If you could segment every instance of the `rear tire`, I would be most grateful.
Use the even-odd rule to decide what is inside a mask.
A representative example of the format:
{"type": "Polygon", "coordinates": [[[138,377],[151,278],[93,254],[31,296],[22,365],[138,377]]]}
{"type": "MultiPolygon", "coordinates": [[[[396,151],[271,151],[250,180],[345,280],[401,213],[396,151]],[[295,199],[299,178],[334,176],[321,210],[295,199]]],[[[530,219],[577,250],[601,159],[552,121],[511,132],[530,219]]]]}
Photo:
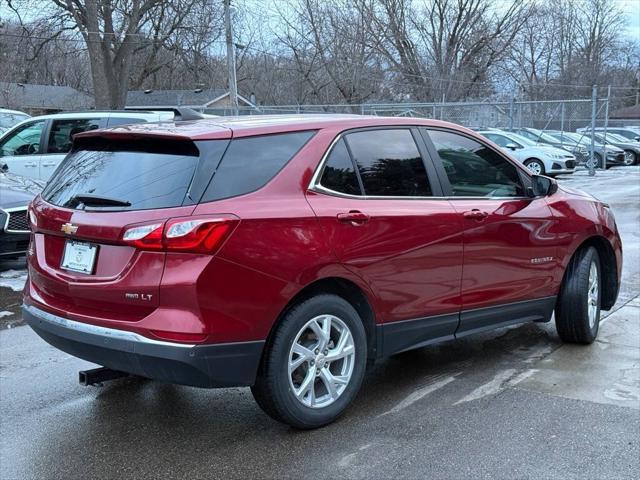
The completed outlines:
{"type": "Polygon", "coordinates": [[[591,344],[596,339],[599,329],[601,297],[601,270],[599,257],[597,251],[593,246],[578,251],[571,260],[565,273],[555,311],[556,328],[559,336],[565,343],[591,344]]]}
{"type": "Polygon", "coordinates": [[[529,159],[524,162],[524,164],[533,174],[540,175],[544,175],[546,170],[545,169],[544,163],[540,160],[536,159],[529,159]]]}
{"type": "Polygon", "coordinates": [[[367,353],[366,335],[362,321],[354,308],[341,297],[329,294],[322,294],[313,297],[293,307],[282,318],[266,348],[258,377],[251,391],[258,405],[272,418],[300,429],[308,429],[320,427],[333,421],[341,415],[358,393],[365,373],[367,353]]]}

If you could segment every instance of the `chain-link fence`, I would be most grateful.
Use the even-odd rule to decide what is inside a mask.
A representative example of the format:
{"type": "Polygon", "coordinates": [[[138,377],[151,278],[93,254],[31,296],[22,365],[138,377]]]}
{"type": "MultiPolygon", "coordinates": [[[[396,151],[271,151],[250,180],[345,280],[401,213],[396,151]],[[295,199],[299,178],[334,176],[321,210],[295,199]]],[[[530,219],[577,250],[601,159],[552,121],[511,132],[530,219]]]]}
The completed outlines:
{"type": "MultiPolygon", "coordinates": [[[[523,133],[523,129],[555,135],[561,135],[561,143],[563,147],[571,141],[570,136],[565,137],[564,133],[575,134],[579,129],[581,137],[573,139],[589,151],[587,164],[603,168],[607,158],[609,162],[620,161],[623,150],[617,151],[615,145],[610,148],[604,146],[603,132],[590,133],[592,125],[599,129],[633,125],[640,126],[640,120],[617,120],[609,118],[609,99],[591,99],[540,101],[491,101],[448,103],[372,103],[353,105],[338,104],[330,105],[299,105],[240,107],[237,112],[241,115],[294,114],[324,114],[333,113],[425,118],[443,120],[476,129],[501,129],[523,133]]],[[[235,115],[236,111],[230,107],[204,110],[205,112],[217,115],[235,115]]],[[[608,136],[605,144],[616,143],[609,140],[613,137],[608,136]]],[[[548,141],[552,137],[544,136],[548,141]]]]}

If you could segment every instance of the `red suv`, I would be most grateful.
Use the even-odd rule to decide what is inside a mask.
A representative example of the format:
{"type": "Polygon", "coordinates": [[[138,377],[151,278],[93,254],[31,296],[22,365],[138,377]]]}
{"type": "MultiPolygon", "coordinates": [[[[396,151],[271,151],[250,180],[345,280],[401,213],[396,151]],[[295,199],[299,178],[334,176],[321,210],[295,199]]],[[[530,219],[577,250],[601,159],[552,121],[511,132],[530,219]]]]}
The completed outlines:
{"type": "Polygon", "coordinates": [[[565,342],[592,343],[597,335],[601,309],[611,309],[618,294],[622,259],[620,238],[609,206],[584,193],[560,186],[552,179],[534,175],[481,136],[454,124],[420,119],[325,115],[251,117],[136,125],[77,134],[73,149],[28,211],[33,232],[28,256],[29,278],[24,295],[24,318],[43,339],[61,350],[114,370],[174,383],[204,387],[250,386],[259,405],[272,417],[300,428],[318,427],[334,420],[357,395],[368,362],[399,352],[519,322],[549,322],[554,310],[558,333],[565,342]]]}

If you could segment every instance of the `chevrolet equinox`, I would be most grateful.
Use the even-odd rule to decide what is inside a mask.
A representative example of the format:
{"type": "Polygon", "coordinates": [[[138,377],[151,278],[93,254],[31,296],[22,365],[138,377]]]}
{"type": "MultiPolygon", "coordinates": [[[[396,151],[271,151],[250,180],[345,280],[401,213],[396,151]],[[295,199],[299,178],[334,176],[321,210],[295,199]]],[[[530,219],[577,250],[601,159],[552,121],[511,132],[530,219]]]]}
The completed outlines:
{"type": "Polygon", "coordinates": [[[486,139],[460,126],[431,120],[338,115],[224,118],[125,126],[76,134],[71,152],[54,173],[47,187],[31,203],[28,214],[32,232],[28,254],[29,278],[24,291],[24,318],[45,341],[69,354],[99,364],[109,371],[199,387],[249,386],[257,402],[271,417],[299,428],[316,428],[337,419],[358,393],[368,362],[400,352],[520,322],[548,322],[554,312],[558,334],[564,342],[591,344],[597,336],[601,310],[611,309],[618,295],[622,258],[620,238],[609,206],[591,196],[532,173],[486,139]]]}

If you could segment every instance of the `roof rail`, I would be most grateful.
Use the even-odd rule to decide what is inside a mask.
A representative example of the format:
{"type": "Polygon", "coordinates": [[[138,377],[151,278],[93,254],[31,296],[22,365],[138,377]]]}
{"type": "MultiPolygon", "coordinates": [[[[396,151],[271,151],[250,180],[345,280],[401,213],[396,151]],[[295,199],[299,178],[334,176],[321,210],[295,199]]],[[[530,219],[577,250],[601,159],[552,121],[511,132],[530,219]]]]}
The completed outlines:
{"type": "Polygon", "coordinates": [[[147,107],[143,108],[133,107],[125,107],[125,111],[165,111],[174,113],[174,118],[176,121],[180,121],[197,120],[206,118],[203,114],[193,109],[185,107],[147,107]]]}

